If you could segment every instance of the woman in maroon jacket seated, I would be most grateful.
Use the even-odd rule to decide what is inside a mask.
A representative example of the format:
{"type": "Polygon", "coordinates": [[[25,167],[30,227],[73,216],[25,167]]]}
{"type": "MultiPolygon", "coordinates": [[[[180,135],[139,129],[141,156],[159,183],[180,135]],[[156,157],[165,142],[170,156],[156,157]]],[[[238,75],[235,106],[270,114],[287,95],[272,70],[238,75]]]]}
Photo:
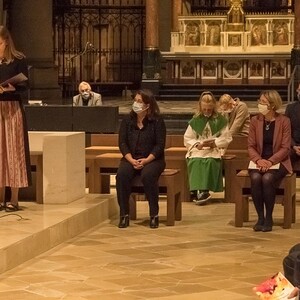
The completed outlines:
{"type": "Polygon", "coordinates": [[[280,96],[276,90],[269,90],[261,92],[258,104],[259,114],[251,118],[248,140],[248,148],[249,156],[251,161],[249,165],[249,172],[251,180],[251,191],[252,197],[258,217],[258,221],[253,228],[254,231],[264,231],[262,232],[272,231],[273,221],[272,217],[276,193],[276,189],[285,175],[293,172],[289,155],[291,140],[291,129],[290,120],[283,115],[276,112],[282,105],[282,101],[280,96]]]}

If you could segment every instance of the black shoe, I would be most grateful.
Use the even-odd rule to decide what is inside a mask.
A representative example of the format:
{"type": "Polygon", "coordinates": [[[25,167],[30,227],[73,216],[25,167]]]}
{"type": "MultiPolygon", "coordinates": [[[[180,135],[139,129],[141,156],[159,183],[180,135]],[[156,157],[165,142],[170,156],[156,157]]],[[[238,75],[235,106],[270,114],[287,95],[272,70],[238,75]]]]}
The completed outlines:
{"type": "Polygon", "coordinates": [[[190,194],[190,200],[193,201],[197,199],[197,191],[191,191],[190,194]]]}
{"type": "Polygon", "coordinates": [[[264,223],[262,231],[264,232],[268,232],[272,231],[273,221],[274,220],[266,220],[264,223]]]}
{"type": "Polygon", "coordinates": [[[198,205],[205,205],[207,202],[211,197],[210,193],[206,191],[198,191],[197,194],[197,199],[196,199],[192,201],[198,205]]]}
{"type": "Polygon", "coordinates": [[[272,231],[272,226],[263,226],[262,231],[263,232],[268,232],[272,231]]]}
{"type": "Polygon", "coordinates": [[[259,231],[263,231],[263,228],[264,226],[258,223],[253,226],[253,230],[257,232],[259,231]]]}
{"type": "Polygon", "coordinates": [[[120,221],[118,225],[119,228],[125,228],[129,226],[129,215],[124,215],[126,216],[121,216],[120,219],[120,221]]]}
{"type": "Polygon", "coordinates": [[[150,222],[149,224],[150,228],[154,229],[159,227],[159,217],[157,216],[153,217],[150,217],[150,222]]]}
{"type": "Polygon", "coordinates": [[[264,219],[259,219],[255,225],[253,226],[253,230],[257,232],[260,231],[262,231],[264,224],[265,220],[264,222],[264,219]]]}

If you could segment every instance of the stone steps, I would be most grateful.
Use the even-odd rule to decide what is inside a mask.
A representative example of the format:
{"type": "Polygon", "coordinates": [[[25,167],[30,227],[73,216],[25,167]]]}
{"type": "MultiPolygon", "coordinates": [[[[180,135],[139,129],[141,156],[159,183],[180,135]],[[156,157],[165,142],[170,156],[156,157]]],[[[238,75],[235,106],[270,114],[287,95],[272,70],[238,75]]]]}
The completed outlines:
{"type": "Polygon", "coordinates": [[[216,85],[184,84],[162,84],[156,99],[166,101],[170,100],[177,101],[189,101],[198,100],[202,92],[209,90],[218,98],[225,93],[230,94],[233,98],[237,97],[244,101],[256,101],[259,95],[262,90],[273,89],[277,90],[281,96],[283,101],[287,101],[288,96],[288,92],[287,83],[281,84],[247,85],[243,84],[231,85],[221,84],[216,85]]]}
{"type": "Polygon", "coordinates": [[[68,204],[38,204],[35,202],[19,202],[21,210],[15,213],[7,213],[6,215],[2,212],[3,216],[0,220],[1,231],[0,234],[1,241],[0,250],[0,274],[13,268],[37,256],[91,228],[114,217],[118,214],[118,205],[115,195],[88,194],[83,198],[79,199],[68,204]]]}

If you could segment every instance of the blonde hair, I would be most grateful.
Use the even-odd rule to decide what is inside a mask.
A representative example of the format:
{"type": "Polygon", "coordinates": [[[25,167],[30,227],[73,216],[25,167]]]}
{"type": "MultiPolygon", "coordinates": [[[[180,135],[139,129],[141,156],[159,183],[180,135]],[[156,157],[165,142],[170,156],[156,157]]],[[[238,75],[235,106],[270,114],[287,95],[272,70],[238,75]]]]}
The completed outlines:
{"type": "Polygon", "coordinates": [[[20,59],[25,58],[25,55],[21,52],[16,50],[13,40],[9,31],[6,27],[2,26],[0,26],[0,36],[6,43],[6,47],[4,53],[4,63],[8,63],[7,64],[11,63],[14,59],[15,58],[20,59]]]}
{"type": "Polygon", "coordinates": [[[91,91],[91,87],[89,83],[84,81],[83,81],[79,84],[78,89],[81,94],[82,85],[83,86],[84,86],[91,91]]]}
{"type": "Polygon", "coordinates": [[[282,99],[279,93],[275,90],[265,90],[260,93],[260,98],[263,95],[269,102],[270,103],[270,107],[275,111],[276,111],[282,107],[282,99]]]}
{"type": "Polygon", "coordinates": [[[213,94],[209,91],[204,91],[200,96],[198,103],[197,111],[196,112],[195,117],[196,117],[203,114],[201,106],[201,103],[205,103],[210,104],[213,106],[214,106],[213,114],[214,116],[217,115],[217,102],[213,94]]]}
{"type": "Polygon", "coordinates": [[[227,106],[230,102],[231,100],[235,100],[228,94],[223,94],[219,99],[219,106],[225,105],[227,106]]]}

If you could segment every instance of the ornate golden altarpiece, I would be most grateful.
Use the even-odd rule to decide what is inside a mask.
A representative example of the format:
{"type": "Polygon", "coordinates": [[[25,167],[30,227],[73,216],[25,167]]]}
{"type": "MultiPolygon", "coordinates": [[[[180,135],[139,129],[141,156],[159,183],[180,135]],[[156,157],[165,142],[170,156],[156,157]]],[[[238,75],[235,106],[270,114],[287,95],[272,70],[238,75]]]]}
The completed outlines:
{"type": "Polygon", "coordinates": [[[290,62],[291,52],[294,42],[294,14],[290,13],[271,14],[245,14],[241,4],[241,0],[232,0],[230,8],[227,13],[222,15],[210,14],[179,16],[179,32],[171,32],[171,47],[169,52],[162,52],[162,55],[167,62],[166,80],[201,83],[222,83],[226,84],[245,83],[253,84],[280,83],[287,82],[291,72],[291,66],[290,62]]]}

